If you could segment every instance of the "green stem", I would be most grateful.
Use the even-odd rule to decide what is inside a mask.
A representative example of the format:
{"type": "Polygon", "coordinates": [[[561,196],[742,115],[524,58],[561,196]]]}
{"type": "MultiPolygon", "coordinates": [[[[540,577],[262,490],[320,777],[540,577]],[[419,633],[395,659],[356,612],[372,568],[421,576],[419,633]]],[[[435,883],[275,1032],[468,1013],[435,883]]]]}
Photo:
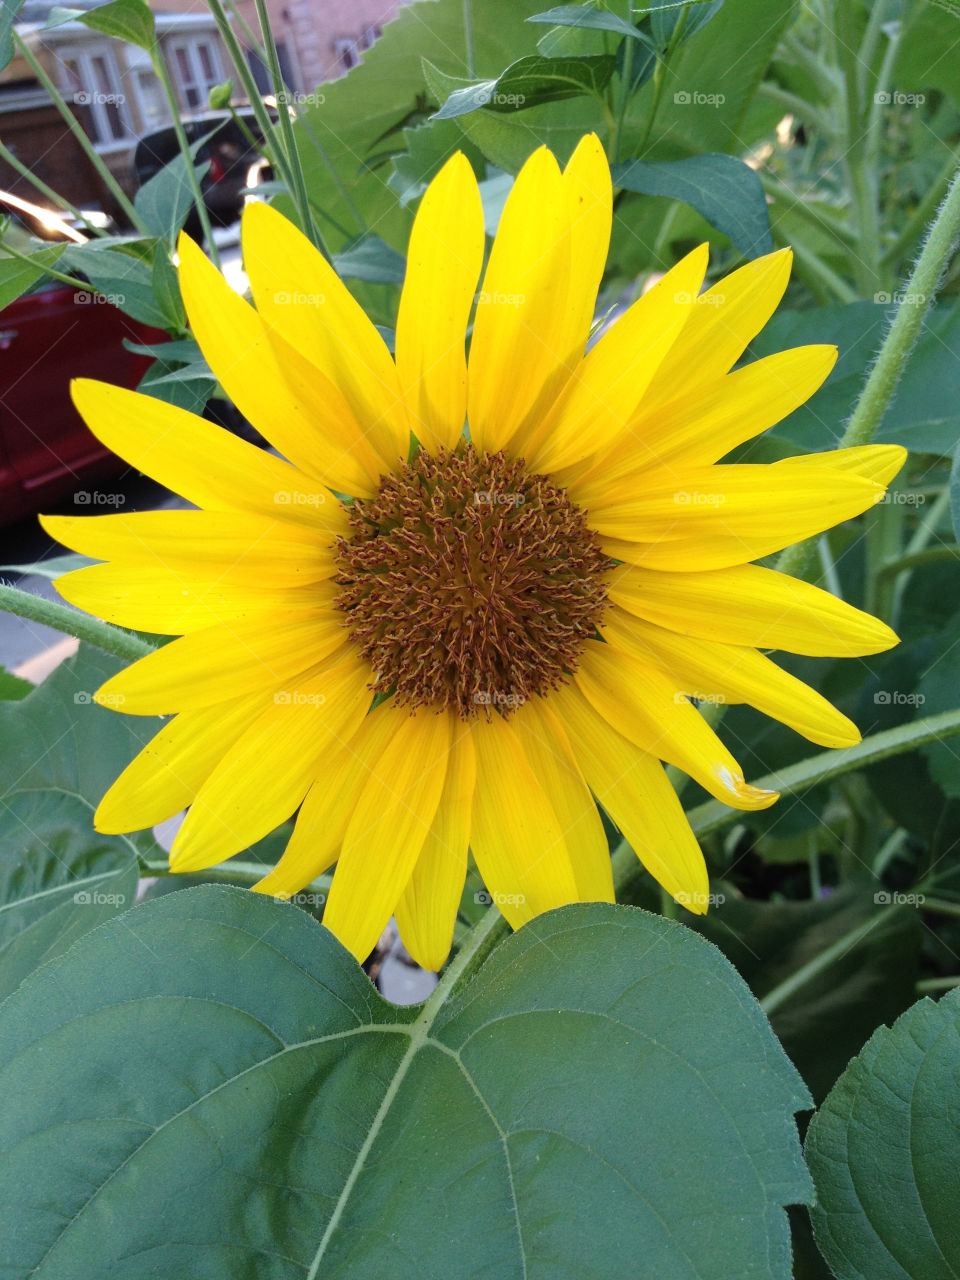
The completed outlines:
{"type": "Polygon", "coordinates": [[[822,209],[812,207],[806,200],[775,175],[761,171],[759,176],[765,192],[777,199],[790,202],[789,210],[800,217],[817,232],[833,235],[845,246],[853,246],[855,239],[854,233],[840,215],[830,216],[824,213],[822,209]]]}
{"type": "Polygon", "coordinates": [[[287,90],[283,80],[277,49],[266,5],[266,0],[254,0],[278,106],[280,131],[282,136],[288,171],[291,179],[290,193],[297,205],[302,231],[329,259],[330,255],[322,236],[314,220],[308,197],[303,169],[296,144],[287,96],[287,90]]]}
{"type": "Polygon", "coordinates": [[[219,271],[221,266],[218,248],[214,241],[208,212],[184,127],[181,118],[181,112],[159,44],[155,42],[150,54],[154,71],[163,89],[172,118],[172,124],[185,165],[194,203],[201,225],[202,235],[212,262],[219,271]]]}
{"type": "Polygon", "coordinates": [[[925,896],[923,902],[919,904],[922,910],[960,919],[960,903],[954,903],[947,900],[925,896]]]}
{"type": "Polygon", "coordinates": [[[475,66],[472,13],[472,0],[462,0],[462,8],[465,52],[465,74],[467,79],[475,79],[475,66]]]}
{"type": "Polygon", "coordinates": [[[93,236],[102,237],[107,233],[86,218],[82,211],[44,182],[25,165],[0,140],[0,157],[38,190],[44,197],[61,210],[70,214],[82,223],[93,236]]]}
{"type": "Polygon", "coordinates": [[[940,172],[926,191],[895,240],[885,251],[881,260],[881,268],[895,267],[898,261],[911,251],[919,235],[928,224],[943,198],[957,164],[955,151],[951,150],[940,172]]]}
{"type": "Polygon", "coordinates": [[[791,114],[801,123],[808,125],[813,124],[829,135],[834,131],[821,112],[803,98],[767,80],[760,85],[757,92],[758,96],[774,103],[791,114]]]}
{"type": "Polygon", "coordinates": [[[149,237],[149,231],[140,218],[134,206],[109,168],[98,153],[76,117],[67,105],[58,89],[21,36],[14,31],[14,44],[30,66],[40,84],[46,90],[71,133],[85,153],[132,225],[145,237],[149,237]]]}
{"type": "MultiPolygon", "coordinates": [[[[960,168],[958,168],[928,233],[920,255],[902,296],[883,344],[838,447],[843,448],[867,444],[872,441],[894,393],[910,353],[916,341],[960,232],[960,168]]],[[[781,572],[802,578],[808,575],[816,559],[816,540],[812,539],[789,548],[781,555],[777,567],[781,572]]]]}
{"type": "Polygon", "coordinates": [[[879,913],[851,930],[785,979],[758,1001],[768,1017],[781,1007],[799,990],[831,967],[833,963],[862,941],[883,919],[879,913]]]}
{"type": "Polygon", "coordinates": [[[61,604],[56,603],[14,587],[0,584],[0,610],[53,628],[128,661],[134,661],[153,652],[155,647],[138,636],[61,604]]]}
{"type": "MultiPolygon", "coordinates": [[[[843,277],[836,272],[812,250],[800,240],[795,240],[793,244],[794,255],[799,272],[802,276],[806,273],[825,288],[834,300],[846,303],[856,302],[858,296],[856,292],[843,277]]],[[[808,278],[807,283],[812,283],[808,278]]]]}
{"type": "Polygon", "coordinates": [[[681,40],[687,12],[686,8],[681,14],[662,58],[657,60],[653,75],[654,87],[653,99],[641,142],[635,154],[642,157],[648,143],[660,105],[665,84],[666,73],[672,54],[681,40]]]}
{"type": "Polygon", "coordinates": [[[835,56],[842,75],[841,89],[845,128],[842,143],[843,163],[856,214],[858,250],[854,256],[854,271],[862,294],[869,297],[877,291],[879,280],[879,226],[875,175],[869,168],[867,163],[861,103],[862,79],[855,44],[856,14],[850,0],[834,0],[832,25],[835,56]]]}
{"type": "Polygon", "coordinates": [[[910,554],[906,554],[895,560],[888,561],[879,568],[876,575],[878,579],[888,579],[896,576],[903,572],[932,563],[942,562],[960,559],[960,546],[955,544],[934,548],[930,548],[910,554]]]}
{"type": "Polygon", "coordinates": [[[633,62],[635,41],[627,38],[624,48],[624,56],[622,73],[619,86],[616,114],[610,134],[608,146],[608,152],[611,163],[619,162],[621,141],[626,109],[630,96],[630,83],[633,62]]]}
{"type": "Polygon", "coordinates": [[[918,995],[930,994],[951,989],[960,986],[960,976],[956,976],[928,979],[918,981],[915,988],[918,995]]]}

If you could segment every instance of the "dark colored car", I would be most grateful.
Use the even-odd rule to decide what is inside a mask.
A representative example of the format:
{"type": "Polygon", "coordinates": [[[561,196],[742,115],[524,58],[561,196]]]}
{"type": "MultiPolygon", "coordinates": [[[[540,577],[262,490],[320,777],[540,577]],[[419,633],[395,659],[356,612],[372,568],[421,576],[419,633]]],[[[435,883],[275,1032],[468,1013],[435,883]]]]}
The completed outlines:
{"type": "MultiPolygon", "coordinates": [[[[27,292],[0,311],[0,524],[8,524],[36,512],[71,493],[85,493],[96,478],[116,473],[124,465],[91,435],[70,400],[69,382],[82,375],[135,389],[150,364],[150,358],[127,351],[122,339],[153,344],[166,338],[163,332],[135,321],[92,291],[86,292],[52,281],[27,292]]],[[[43,221],[47,239],[55,239],[57,214],[36,206],[32,212],[21,207],[25,202],[0,195],[0,212],[16,214],[21,226],[33,231],[38,217],[43,221]]],[[[59,239],[84,239],[64,225],[59,239]]]]}
{"type": "MultiPolygon", "coordinates": [[[[248,170],[261,156],[236,120],[227,112],[209,112],[181,120],[191,146],[215,130],[196,152],[196,163],[211,162],[201,185],[205,203],[213,223],[226,226],[235,221],[241,214],[248,170]]],[[[133,163],[138,184],[143,185],[181,152],[173,126],[168,126],[142,137],[135,150],[133,163]]],[[[237,114],[253,139],[259,142],[263,136],[253,112],[242,112],[237,114]]],[[[199,229],[195,210],[187,224],[188,231],[195,236],[199,229]]]]}

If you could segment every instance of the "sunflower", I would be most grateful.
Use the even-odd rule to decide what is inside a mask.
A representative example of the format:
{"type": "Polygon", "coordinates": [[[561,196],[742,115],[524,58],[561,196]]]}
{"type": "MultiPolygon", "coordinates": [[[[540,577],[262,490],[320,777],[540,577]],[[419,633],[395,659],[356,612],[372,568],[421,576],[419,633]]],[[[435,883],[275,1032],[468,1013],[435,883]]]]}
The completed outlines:
{"type": "Polygon", "coordinates": [[[64,599],[122,626],[179,637],[108,680],[96,699],[129,715],[173,715],[108,790],[94,816],[99,832],[131,832],[188,810],[170,853],[173,871],[192,872],[223,862],[298,813],[288,847],[257,889],[288,897],[336,864],[323,921],[359,959],[369,953],[392,914],[410,953],[429,970],[445,961],[471,854],[491,896],[513,927],[572,900],[613,900],[611,866],[598,801],[663,888],[695,912],[706,909],[706,864],[661,762],[679,767],[726,805],[765,809],[778,795],[752,786],[691,699],[749,703],[825,747],[855,744],[856,726],[760,650],[836,656],[877,653],[897,642],[887,626],[814,586],[751,563],[871,508],[905,458],[900,447],[860,447],[761,465],[719,463],[725,455],[796,409],[820,386],[836,359],[832,346],[805,346],[732,368],[779,303],[791,269],[788,250],[751,261],[702,293],[708,247],[694,249],[587,347],[612,224],[611,174],[597,137],[585,137],[562,172],[549,150],[537,149],[516,177],[482,276],[486,232],[477,184],[466,157],[456,153],[426,189],[412,229],[393,358],[384,340],[320,252],[273,207],[253,203],[244,214],[241,240],[254,306],[235,293],[191,240],[180,240],[180,285],[191,328],[220,385],[276,451],[262,450],[175,406],[100,382],[76,381],[74,403],[102,443],[192,503],[197,509],[43,520],[49,534],[100,562],[57,580],[64,599]]]}

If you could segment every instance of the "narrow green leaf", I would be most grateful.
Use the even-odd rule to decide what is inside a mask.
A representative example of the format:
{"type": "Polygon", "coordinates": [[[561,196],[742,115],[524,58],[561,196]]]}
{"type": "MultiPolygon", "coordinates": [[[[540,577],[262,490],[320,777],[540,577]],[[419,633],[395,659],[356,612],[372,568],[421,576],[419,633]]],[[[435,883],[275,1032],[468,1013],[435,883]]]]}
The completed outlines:
{"type": "MultiPolygon", "coordinates": [[[[182,154],[178,154],[145,183],[135,194],[134,206],[149,231],[171,245],[186,221],[194,202],[187,161],[182,154]]],[[[195,166],[198,181],[202,182],[210,167],[210,162],[195,166]]],[[[217,130],[212,130],[200,143],[213,134],[217,130]]]]}
{"type": "Polygon", "coordinates": [[[404,257],[379,237],[370,233],[334,257],[333,262],[339,276],[371,283],[402,284],[405,275],[406,261],[404,257]]]}
{"type": "Polygon", "coordinates": [[[951,518],[956,540],[960,544],[960,442],[959,440],[953,458],[949,483],[951,518]]]}
{"type": "Polygon", "coordinates": [[[588,6],[562,5],[529,17],[526,21],[564,27],[578,27],[613,32],[622,36],[634,39],[653,47],[649,37],[623,18],[616,14],[588,6]]]}
{"type": "Polygon", "coordinates": [[[164,328],[181,330],[186,328],[186,315],[180,291],[178,275],[167,253],[162,245],[158,245],[153,264],[152,279],[154,298],[165,318],[164,328]]]}
{"type": "Polygon", "coordinates": [[[811,1124],[805,1150],[817,1188],[817,1203],[812,1213],[816,1241],[838,1280],[951,1280],[960,1275],[960,1216],[957,1212],[958,1146],[960,1139],[960,990],[955,989],[935,1003],[927,998],[916,1003],[889,1028],[879,1028],[842,1075],[811,1124]]]}
{"type": "Polygon", "coordinates": [[[657,1280],[754,1275],[787,1280],[792,1272],[784,1203],[810,1197],[792,1113],[810,1099],[741,979],[715,949],[684,927],[629,907],[585,903],[542,916],[500,945],[460,992],[413,1010],[388,1005],[334,937],[303,912],[236,889],[203,887],[165,895],[109,922],[35,976],[0,1011],[0,1088],[18,1102],[1,1119],[0,1221],[8,1270],[42,1280],[141,1280],[144,1275],[270,1280],[478,1280],[547,1280],[562,1274],[620,1280],[634,1258],[657,1280]]]}
{"type": "Polygon", "coordinates": [[[0,310],[9,305],[44,277],[48,267],[54,267],[64,251],[64,245],[40,250],[30,255],[29,265],[18,258],[0,256],[0,310]]]}
{"type": "Polygon", "coordinates": [[[74,553],[61,554],[38,561],[16,564],[8,564],[0,565],[0,572],[11,572],[22,576],[35,575],[51,580],[68,572],[95,563],[90,558],[74,553]]]}
{"type": "Polygon", "coordinates": [[[613,179],[617,185],[642,194],[672,197],[689,205],[720,231],[747,257],[755,257],[772,251],[773,246],[766,200],[758,174],[738,158],[719,152],[667,162],[645,162],[637,160],[613,167],[613,179]]]}
{"type": "Polygon", "coordinates": [[[616,58],[612,55],[563,58],[525,57],[512,64],[496,80],[485,80],[453,92],[433,118],[439,120],[460,116],[484,107],[491,111],[509,112],[527,109],[547,103],[585,95],[599,96],[610,79],[616,66],[616,58]]]}
{"type": "Polygon", "coordinates": [[[26,0],[5,0],[0,9],[0,73],[12,62],[13,55],[13,34],[16,20],[26,0]]]}

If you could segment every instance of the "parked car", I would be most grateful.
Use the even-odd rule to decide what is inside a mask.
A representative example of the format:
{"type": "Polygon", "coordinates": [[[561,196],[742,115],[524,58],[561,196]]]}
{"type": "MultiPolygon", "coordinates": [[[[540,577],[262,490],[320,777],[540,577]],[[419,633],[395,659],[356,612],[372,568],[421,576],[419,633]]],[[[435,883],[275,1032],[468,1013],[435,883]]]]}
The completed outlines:
{"type": "MultiPolygon", "coordinates": [[[[182,124],[191,146],[215,130],[196,152],[197,164],[209,160],[210,166],[201,184],[204,200],[212,222],[226,227],[240,216],[248,171],[261,157],[231,113],[211,111],[182,119],[182,124]]],[[[138,184],[143,185],[181,152],[172,124],[141,137],[135,150],[133,163],[138,184]]],[[[262,133],[253,111],[236,113],[253,139],[260,142],[262,133]]],[[[200,231],[195,210],[187,224],[188,231],[195,235],[200,231]]]]}
{"type": "MultiPolygon", "coordinates": [[[[92,377],[134,389],[152,362],[150,358],[127,351],[123,338],[142,344],[165,340],[166,333],[135,321],[92,291],[77,290],[59,282],[46,282],[25,293],[0,312],[0,524],[8,524],[40,510],[71,492],[89,491],[90,482],[120,470],[124,464],[93,437],[74,408],[69,395],[69,381],[76,376],[92,377]]],[[[0,192],[0,212],[17,215],[30,229],[40,219],[50,240],[58,214],[36,206],[26,212],[0,192]]],[[[76,242],[78,233],[64,224],[58,237],[76,242]]]]}

